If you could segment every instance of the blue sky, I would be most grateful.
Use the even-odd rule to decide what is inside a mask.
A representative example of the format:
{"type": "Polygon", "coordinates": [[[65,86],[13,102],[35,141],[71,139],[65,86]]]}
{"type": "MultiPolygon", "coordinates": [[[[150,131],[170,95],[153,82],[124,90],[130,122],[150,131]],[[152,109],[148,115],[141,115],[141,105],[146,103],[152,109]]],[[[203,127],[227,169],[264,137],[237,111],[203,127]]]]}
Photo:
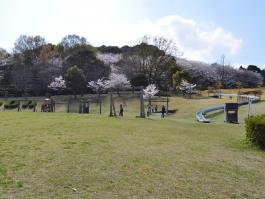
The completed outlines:
{"type": "Polygon", "coordinates": [[[68,34],[78,34],[86,37],[90,43],[97,46],[105,44],[108,45],[117,45],[121,46],[127,44],[134,45],[143,35],[159,35],[174,40],[179,49],[184,53],[183,57],[194,60],[199,60],[211,63],[219,61],[222,54],[225,54],[227,63],[236,66],[241,65],[255,64],[261,67],[265,66],[265,11],[265,1],[261,0],[158,0],[77,0],[73,1],[69,0],[0,0],[0,22],[1,26],[0,37],[0,46],[10,50],[12,49],[14,41],[18,38],[20,34],[35,35],[40,35],[46,38],[47,42],[58,43],[62,37],[68,34]]]}

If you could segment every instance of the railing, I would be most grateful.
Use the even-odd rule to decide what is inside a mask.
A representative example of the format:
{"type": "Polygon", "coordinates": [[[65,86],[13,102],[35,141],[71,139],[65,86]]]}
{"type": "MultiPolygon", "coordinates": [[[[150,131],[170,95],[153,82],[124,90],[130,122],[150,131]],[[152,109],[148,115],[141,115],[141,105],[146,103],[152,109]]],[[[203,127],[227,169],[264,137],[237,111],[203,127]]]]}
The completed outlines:
{"type": "MultiPolygon", "coordinates": [[[[200,110],[201,111],[196,112],[196,120],[199,122],[206,123],[210,123],[211,121],[211,120],[206,118],[206,114],[210,112],[220,110],[224,110],[225,106],[226,105],[217,105],[219,106],[214,106],[205,108],[200,110]]],[[[239,107],[245,105],[246,105],[250,102],[256,102],[260,100],[260,97],[254,96],[243,95],[231,94],[224,94],[218,93],[219,96],[237,97],[247,98],[245,99],[247,100],[239,103],[238,102],[239,107]]]]}

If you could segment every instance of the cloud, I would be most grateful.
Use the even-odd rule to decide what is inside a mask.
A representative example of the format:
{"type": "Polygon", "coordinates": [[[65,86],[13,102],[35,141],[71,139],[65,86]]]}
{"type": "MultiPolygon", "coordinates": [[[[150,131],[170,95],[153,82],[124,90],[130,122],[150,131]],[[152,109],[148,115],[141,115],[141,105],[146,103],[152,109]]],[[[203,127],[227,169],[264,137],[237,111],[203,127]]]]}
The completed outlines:
{"type": "Polygon", "coordinates": [[[150,35],[159,35],[171,39],[175,41],[179,49],[184,53],[184,57],[195,60],[206,61],[206,62],[218,60],[223,53],[228,57],[231,57],[239,54],[243,43],[242,39],[235,36],[230,32],[225,30],[221,27],[217,27],[211,24],[207,25],[208,26],[198,24],[197,22],[192,19],[187,19],[180,16],[174,15],[164,17],[155,21],[147,20],[142,21],[130,27],[125,28],[126,31],[121,34],[120,38],[127,35],[128,39],[135,39],[140,37],[145,34],[150,35]]]}
{"type": "Polygon", "coordinates": [[[142,37],[145,35],[156,36],[162,36],[166,38],[174,40],[178,47],[184,54],[184,58],[209,62],[214,62],[219,60],[222,54],[224,54],[230,58],[239,54],[242,48],[243,40],[235,36],[230,32],[221,27],[215,26],[211,24],[202,25],[191,19],[187,19],[181,16],[174,15],[161,18],[157,20],[144,20],[133,23],[110,23],[98,25],[91,31],[88,37],[90,38],[93,44],[100,45],[104,44],[121,46],[126,44],[133,45],[142,37]]]}
{"type": "Polygon", "coordinates": [[[8,49],[12,49],[14,41],[18,38],[20,34],[33,35],[40,35],[46,38],[47,42],[58,43],[66,34],[76,34],[86,37],[91,44],[96,46],[103,45],[116,45],[120,46],[127,45],[135,45],[144,35],[157,36],[162,36],[169,39],[173,39],[180,51],[184,52],[184,58],[209,62],[213,62],[219,60],[221,55],[224,54],[230,59],[239,54],[243,43],[242,39],[237,37],[230,32],[221,27],[216,26],[210,23],[206,24],[201,24],[193,19],[189,19],[176,15],[166,16],[156,20],[144,19],[139,19],[133,16],[129,8],[121,6],[122,0],[114,0],[106,1],[102,0],[94,1],[76,0],[75,5],[69,0],[62,1],[46,0],[46,3],[42,5],[42,9],[33,9],[34,0],[28,0],[26,5],[21,0],[19,6],[11,6],[16,14],[13,18],[12,12],[3,19],[3,25],[0,40],[0,46],[8,49]]]}

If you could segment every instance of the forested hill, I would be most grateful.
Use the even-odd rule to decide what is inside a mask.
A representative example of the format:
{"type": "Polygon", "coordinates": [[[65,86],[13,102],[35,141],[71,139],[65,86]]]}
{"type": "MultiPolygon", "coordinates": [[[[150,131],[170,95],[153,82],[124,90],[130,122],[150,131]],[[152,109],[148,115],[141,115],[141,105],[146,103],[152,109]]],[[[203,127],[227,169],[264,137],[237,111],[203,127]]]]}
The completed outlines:
{"type": "Polygon", "coordinates": [[[8,53],[5,49],[0,48],[0,95],[7,91],[19,96],[27,94],[30,95],[43,95],[49,91],[48,86],[54,78],[60,76],[64,77],[69,68],[76,66],[84,79],[84,83],[82,92],[90,92],[86,85],[89,81],[101,78],[108,78],[111,72],[125,74],[133,87],[141,86],[145,86],[151,83],[155,84],[161,89],[174,88],[178,83],[179,79],[184,78],[193,83],[197,84],[197,88],[201,89],[205,89],[209,86],[220,86],[226,88],[232,88],[237,86],[248,87],[256,87],[264,84],[265,71],[255,66],[251,65],[247,68],[236,69],[231,66],[224,64],[226,62],[210,64],[182,59],[176,45],[171,41],[160,37],[152,38],[145,38],[135,46],[125,46],[121,47],[113,46],[105,46],[95,47],[89,44],[85,38],[77,35],[69,35],[63,38],[59,44],[51,44],[46,42],[45,39],[39,36],[30,36],[22,35],[15,41],[12,53],[8,53]]]}

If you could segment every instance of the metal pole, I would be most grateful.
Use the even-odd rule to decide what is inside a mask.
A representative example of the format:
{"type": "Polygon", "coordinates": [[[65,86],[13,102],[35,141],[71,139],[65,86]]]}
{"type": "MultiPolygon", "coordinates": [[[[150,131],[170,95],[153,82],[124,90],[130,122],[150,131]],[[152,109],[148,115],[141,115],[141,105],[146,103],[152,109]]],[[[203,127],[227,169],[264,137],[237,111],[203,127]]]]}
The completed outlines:
{"type": "Polygon", "coordinates": [[[249,118],[251,111],[251,102],[252,102],[250,98],[248,98],[248,106],[247,115],[249,118]]]}
{"type": "Polygon", "coordinates": [[[226,105],[224,105],[224,122],[227,122],[227,116],[226,109],[226,105]]]}

